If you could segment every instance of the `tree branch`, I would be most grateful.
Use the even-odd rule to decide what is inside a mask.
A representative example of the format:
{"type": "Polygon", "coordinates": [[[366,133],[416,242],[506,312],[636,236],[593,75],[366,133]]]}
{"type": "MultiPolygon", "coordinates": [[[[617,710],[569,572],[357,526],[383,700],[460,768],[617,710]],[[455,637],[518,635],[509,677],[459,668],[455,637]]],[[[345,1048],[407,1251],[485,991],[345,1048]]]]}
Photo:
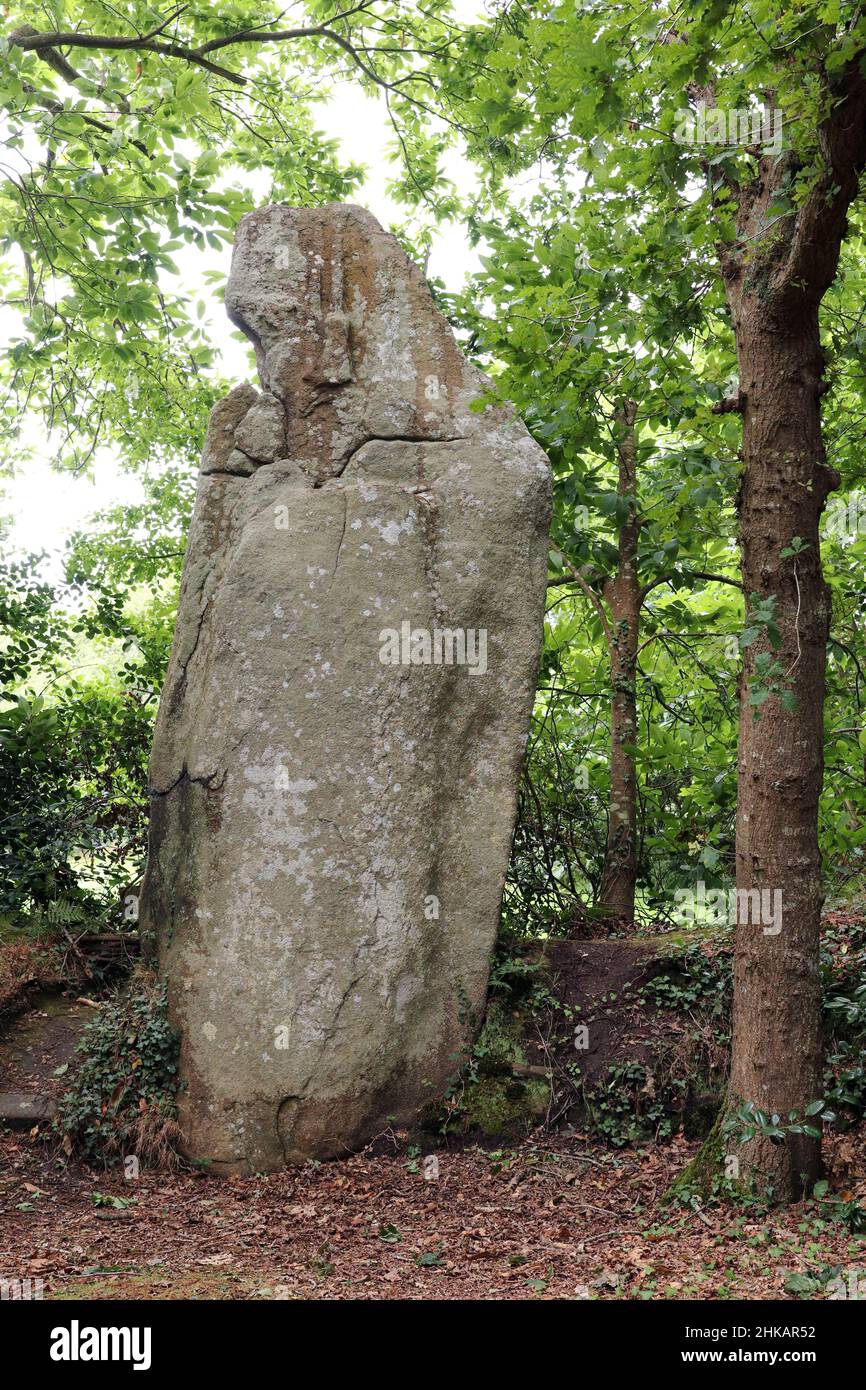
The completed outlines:
{"type": "Polygon", "coordinates": [[[547,588],[571,582],[576,582],[591,601],[597,612],[609,645],[613,644],[613,635],[602,600],[590,587],[580,572],[564,560],[564,566],[568,573],[568,577],[549,580],[547,588]]]}
{"type": "MultiPolygon", "coordinates": [[[[338,46],[370,80],[386,90],[400,91],[401,82],[413,79],[416,73],[392,83],[380,76],[361,55],[361,51],[346,37],[330,27],[333,21],[313,26],[303,26],[284,30],[248,29],[212,40],[195,48],[179,43],[157,41],[156,36],[183,12],[184,5],[155,29],[144,35],[122,36],[86,34],[76,31],[39,32],[28,26],[19,27],[9,35],[9,43],[26,51],[35,51],[56,67],[58,63],[67,67],[64,60],[50,51],[61,47],[118,51],[151,52],[170,57],[175,57],[203,68],[238,85],[246,85],[246,77],[211,62],[206,55],[240,44],[262,44],[287,42],[305,38],[322,38],[338,46]]],[[[334,17],[339,19],[364,11],[366,6],[361,4],[334,17]]],[[[75,77],[74,70],[68,68],[70,81],[75,77]]]]}
{"type": "MultiPolygon", "coordinates": [[[[743,592],[743,587],[741,582],[727,576],[709,572],[697,571],[682,572],[682,579],[699,579],[709,582],[715,582],[734,587],[743,592]]],[[[641,588],[641,604],[645,600],[646,596],[655,588],[672,581],[673,575],[666,575],[655,579],[641,588]]]]}
{"type": "Polygon", "coordinates": [[[712,414],[740,413],[744,413],[746,401],[745,395],[741,390],[734,396],[727,397],[714,403],[712,409],[712,414]]]}
{"type": "Polygon", "coordinates": [[[848,208],[857,194],[860,176],[866,166],[866,82],[862,71],[866,50],[861,50],[848,63],[838,84],[829,85],[830,114],[817,130],[824,170],[797,213],[786,260],[778,271],[777,280],[782,289],[804,282],[812,295],[821,298],[835,276],[841,242],[845,234],[848,208]]]}

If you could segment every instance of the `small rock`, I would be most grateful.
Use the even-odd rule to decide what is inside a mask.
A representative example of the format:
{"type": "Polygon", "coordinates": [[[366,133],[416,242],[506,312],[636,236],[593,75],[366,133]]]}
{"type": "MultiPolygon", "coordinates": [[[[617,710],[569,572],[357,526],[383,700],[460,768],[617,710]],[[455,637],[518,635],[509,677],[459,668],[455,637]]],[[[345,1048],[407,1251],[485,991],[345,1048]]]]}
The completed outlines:
{"type": "Polygon", "coordinates": [[[32,1093],[5,1092],[0,1094],[0,1120],[12,1127],[28,1127],[52,1119],[56,1112],[56,1104],[52,1098],[44,1095],[32,1093]]]}

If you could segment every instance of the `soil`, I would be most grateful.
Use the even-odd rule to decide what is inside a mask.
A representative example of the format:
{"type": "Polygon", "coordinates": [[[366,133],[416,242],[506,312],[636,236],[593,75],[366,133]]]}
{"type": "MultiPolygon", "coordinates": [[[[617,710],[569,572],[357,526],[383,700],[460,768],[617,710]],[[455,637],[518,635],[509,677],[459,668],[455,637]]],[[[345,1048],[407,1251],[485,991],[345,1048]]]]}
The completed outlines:
{"type": "MultiPolygon", "coordinates": [[[[417,1157],[400,1152],[374,1158],[368,1154],[264,1177],[228,1179],[144,1173],[136,1182],[64,1161],[37,1137],[0,1135],[0,1268],[14,1277],[42,1278],[47,1299],[250,1299],[502,1299],[791,1298],[785,1284],[792,1272],[825,1277],[828,1268],[866,1271],[865,1243],[822,1221],[814,1203],[765,1215],[714,1208],[699,1212],[660,1206],[660,1199],[696,1149],[683,1141],[613,1154],[580,1138],[527,1140],[508,1151],[439,1152],[439,1179],[426,1182],[417,1157]]],[[[863,1171],[864,1143],[849,1139],[828,1144],[840,1167],[863,1171]]]]}
{"type": "MultiPolygon", "coordinates": [[[[764,1209],[665,1205],[663,1198],[699,1147],[679,1134],[670,1142],[613,1150],[591,1137],[578,1123],[558,1133],[542,1131],[485,1148],[463,1138],[443,1141],[431,1166],[405,1133],[387,1131],[361,1155],[266,1176],[218,1180],[197,1170],[170,1174],[146,1170],[127,1181],[121,1165],[95,1171],[67,1154],[50,1121],[0,1134],[0,1269],[5,1277],[42,1279],[46,1299],[629,1299],[824,1298],[834,1270],[866,1276],[866,1244],[838,1220],[838,1201],[866,1203],[866,1126],[826,1139],[829,1185],[825,1198],[766,1213],[764,1209]]],[[[587,1075],[598,1077],[617,1057],[639,1058],[667,1030],[684,1026],[676,1014],[657,1015],[628,1002],[651,973],[664,942],[610,939],[547,943],[548,982],[581,1020],[590,1019],[590,1046],[580,1059],[587,1075]]],[[[0,1087],[55,1096],[64,1082],[55,1072],[74,1057],[75,1042],[95,1011],[73,997],[42,994],[0,1039],[0,1087]]],[[[536,1056],[550,1061],[541,1041],[536,1056]]]]}
{"type": "Polygon", "coordinates": [[[578,1058],[585,1084],[592,1087],[606,1074],[610,1065],[624,1059],[642,1062],[648,1060],[651,1050],[645,1018],[629,1005],[648,976],[647,966],[655,953],[653,949],[628,939],[556,941],[549,942],[543,954],[551,969],[550,987],[555,996],[571,1009],[575,1021],[587,1025],[588,1047],[573,1055],[578,1058]]]}
{"type": "Polygon", "coordinates": [[[66,1073],[56,1076],[57,1067],[73,1064],[75,1050],[83,1029],[93,1019],[94,1009],[76,998],[63,994],[42,991],[30,997],[28,1010],[16,1018],[0,1038],[0,1092],[38,1093],[54,1097],[63,1091],[66,1073]]]}

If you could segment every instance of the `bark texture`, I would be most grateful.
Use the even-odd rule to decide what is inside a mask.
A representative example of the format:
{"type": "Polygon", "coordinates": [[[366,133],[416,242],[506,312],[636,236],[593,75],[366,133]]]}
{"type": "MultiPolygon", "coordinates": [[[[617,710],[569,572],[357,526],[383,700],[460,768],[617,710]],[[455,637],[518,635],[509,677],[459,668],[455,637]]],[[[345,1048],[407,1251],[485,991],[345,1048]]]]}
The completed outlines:
{"type": "Polygon", "coordinates": [[[634,918],[637,859],[636,829],[637,815],[636,755],[637,722],[636,673],[641,595],[637,571],[637,553],[640,525],[637,512],[636,437],[635,431],[636,403],[628,401],[617,414],[618,493],[628,506],[628,517],[618,531],[618,562],[615,576],[605,584],[604,591],[610,614],[611,747],[610,762],[611,788],[606,849],[599,904],[614,919],[632,923],[634,918]]]}
{"type": "MultiPolygon", "coordinates": [[[[817,135],[823,172],[816,178],[802,168],[794,151],[762,157],[753,183],[729,188],[737,202],[737,242],[720,245],[720,258],[736,339],[741,382],[736,406],[743,413],[743,473],[740,497],[740,542],[746,603],[774,598],[781,641],[772,656],[782,670],[778,682],[796,698],[796,709],[787,713],[772,694],[756,720],[749,700],[758,653],[772,650],[765,639],[747,649],[742,676],[736,850],[738,902],[730,1107],[749,1101],[786,1119],[822,1095],[822,1035],[819,966],[821,873],[816,820],[823,773],[823,697],[831,602],[821,571],[819,525],[826,497],[839,480],[825,458],[821,427],[824,364],[819,335],[819,306],[836,272],[848,209],[866,159],[866,95],[858,58],[829,94],[828,116],[817,135]],[[797,210],[778,220],[768,212],[792,176],[804,179],[810,190],[797,210]],[[755,890],[781,894],[780,928],[757,909],[755,890]],[[799,555],[781,555],[798,536],[803,548],[799,555]]],[[[740,1176],[755,1173],[770,1180],[778,1199],[791,1200],[820,1170],[820,1141],[791,1134],[784,1141],[756,1138],[739,1146],[740,1176]]]]}
{"type": "MultiPolygon", "coordinates": [[[[738,757],[737,888],[747,894],[764,891],[763,904],[773,904],[781,893],[781,921],[776,923],[755,897],[738,896],[731,1096],[772,1113],[802,1112],[822,1094],[822,1033],[818,943],[822,897],[817,815],[823,772],[823,690],[831,602],[820,566],[819,520],[833,478],[824,461],[818,392],[822,374],[816,310],[808,324],[795,330],[789,318],[775,331],[768,325],[766,307],[742,303],[738,340],[741,383],[745,383],[744,452],[740,537],[745,595],[775,596],[782,643],[772,656],[782,669],[781,683],[796,696],[796,709],[786,712],[775,695],[766,700],[758,720],[746,694],[755,684],[754,656],[766,643],[748,649],[743,678],[738,757]],[[795,536],[805,542],[801,555],[781,557],[795,536]]],[[[799,1191],[800,1174],[818,1175],[819,1141],[796,1133],[783,1144],[757,1137],[741,1148],[740,1162],[771,1178],[779,1196],[792,1197],[799,1191]]]]}

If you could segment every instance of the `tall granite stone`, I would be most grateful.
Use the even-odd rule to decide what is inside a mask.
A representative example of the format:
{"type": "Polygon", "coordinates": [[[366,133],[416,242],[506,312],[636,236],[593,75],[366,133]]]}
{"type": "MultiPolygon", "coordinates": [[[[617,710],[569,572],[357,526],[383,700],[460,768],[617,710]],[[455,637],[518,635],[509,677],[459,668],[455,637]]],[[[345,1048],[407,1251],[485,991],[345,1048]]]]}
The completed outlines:
{"type": "Polygon", "coordinates": [[[484,1005],[538,663],[545,589],[550,480],[546,457],[508,409],[471,409],[488,383],[462,356],[419,271],[371,215],[355,206],[269,207],[245,217],[238,228],[227,295],[228,314],[255,345],[261,389],[241,385],[215,406],[209,422],[183,576],[178,619],[151,757],[151,832],[140,916],[168,979],[171,1017],[181,1032],[181,1120],[187,1152],[219,1172],[251,1172],[351,1151],[440,1096],[484,1005]]]}

